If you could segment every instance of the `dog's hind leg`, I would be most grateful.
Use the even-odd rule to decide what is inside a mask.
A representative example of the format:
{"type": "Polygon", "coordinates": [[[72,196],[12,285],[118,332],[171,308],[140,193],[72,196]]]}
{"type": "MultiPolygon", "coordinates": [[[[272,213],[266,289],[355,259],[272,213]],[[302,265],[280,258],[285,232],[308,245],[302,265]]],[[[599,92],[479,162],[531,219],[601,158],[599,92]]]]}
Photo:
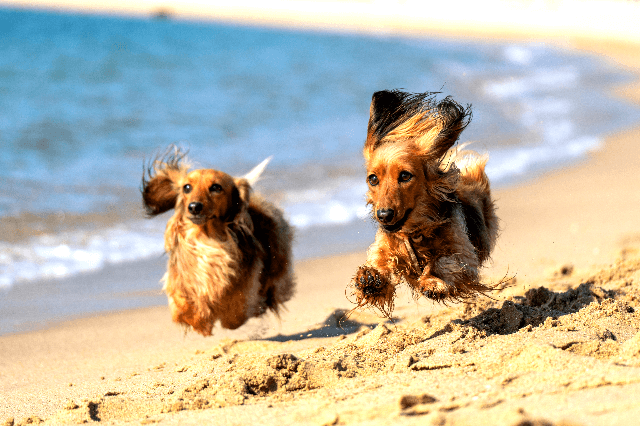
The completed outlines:
{"type": "Polygon", "coordinates": [[[479,282],[479,269],[481,264],[476,249],[469,238],[469,233],[463,207],[459,205],[454,208],[449,227],[445,230],[450,238],[446,238],[450,243],[446,250],[448,254],[432,260],[419,279],[419,291],[427,297],[435,300],[458,299],[468,297],[478,292],[484,292],[487,288],[479,282]]]}
{"type": "MultiPolygon", "coordinates": [[[[236,329],[243,325],[250,317],[255,316],[256,312],[259,308],[256,296],[252,297],[244,291],[238,289],[234,289],[226,293],[222,302],[217,307],[219,320],[222,327],[229,329],[236,329]]],[[[250,289],[248,293],[252,293],[250,289]]]]}

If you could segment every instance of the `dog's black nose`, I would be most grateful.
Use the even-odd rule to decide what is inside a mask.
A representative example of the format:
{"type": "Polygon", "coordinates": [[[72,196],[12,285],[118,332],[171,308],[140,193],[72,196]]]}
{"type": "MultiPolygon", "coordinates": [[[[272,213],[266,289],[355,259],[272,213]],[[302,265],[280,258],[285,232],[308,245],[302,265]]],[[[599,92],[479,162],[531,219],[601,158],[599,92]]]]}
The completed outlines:
{"type": "Polygon", "coordinates": [[[395,213],[393,209],[380,209],[376,211],[376,214],[378,218],[381,222],[386,223],[390,222],[393,218],[395,213]]]}
{"type": "Polygon", "coordinates": [[[188,205],[188,210],[191,214],[196,215],[200,214],[202,212],[203,208],[203,204],[199,202],[193,202],[188,205]]]}

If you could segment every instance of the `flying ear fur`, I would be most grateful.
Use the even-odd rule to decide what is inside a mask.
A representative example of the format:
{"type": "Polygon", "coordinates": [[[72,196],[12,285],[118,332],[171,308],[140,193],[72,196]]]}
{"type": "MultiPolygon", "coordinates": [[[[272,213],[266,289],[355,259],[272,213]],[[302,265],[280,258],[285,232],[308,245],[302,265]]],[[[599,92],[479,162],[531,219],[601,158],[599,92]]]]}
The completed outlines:
{"type": "Polygon", "coordinates": [[[425,148],[429,151],[431,158],[440,158],[444,156],[451,147],[455,144],[463,130],[467,127],[471,120],[472,116],[470,104],[465,108],[450,97],[445,97],[437,106],[437,111],[435,115],[438,131],[436,136],[431,141],[425,140],[426,144],[425,148]]]}
{"type": "Polygon", "coordinates": [[[143,167],[142,185],[141,190],[143,201],[143,205],[148,215],[153,216],[163,213],[175,207],[178,195],[178,191],[175,185],[179,178],[185,174],[189,167],[181,162],[186,157],[186,152],[182,152],[176,146],[170,146],[168,150],[163,154],[158,156],[148,165],[143,167]]]}
{"type": "Polygon", "coordinates": [[[376,140],[381,139],[390,129],[395,127],[394,125],[406,112],[401,108],[406,97],[405,92],[395,91],[378,91],[373,94],[370,109],[370,116],[368,124],[368,130],[367,143],[375,144],[376,140]]]}
{"type": "Polygon", "coordinates": [[[387,141],[388,134],[393,131],[409,119],[422,111],[425,104],[429,103],[434,95],[433,93],[413,94],[408,93],[398,90],[384,91],[375,92],[372,97],[372,101],[370,107],[370,116],[368,126],[367,139],[365,143],[365,158],[383,143],[387,141]]]}
{"type": "Polygon", "coordinates": [[[449,97],[436,104],[435,92],[427,92],[419,94],[413,94],[394,90],[375,92],[371,104],[367,138],[364,149],[364,155],[367,160],[375,149],[383,143],[412,142],[430,158],[437,159],[441,157],[451,148],[471,119],[470,105],[466,109],[449,97]]]}

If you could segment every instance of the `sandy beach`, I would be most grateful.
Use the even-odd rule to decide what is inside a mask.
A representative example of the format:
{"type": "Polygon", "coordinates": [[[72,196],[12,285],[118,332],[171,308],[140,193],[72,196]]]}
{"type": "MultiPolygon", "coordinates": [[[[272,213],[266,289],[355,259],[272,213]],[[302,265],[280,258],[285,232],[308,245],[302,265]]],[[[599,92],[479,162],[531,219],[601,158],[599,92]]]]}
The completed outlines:
{"type": "MultiPolygon", "coordinates": [[[[216,329],[212,338],[204,338],[172,324],[167,306],[147,308],[72,320],[38,331],[0,336],[0,422],[4,425],[105,423],[130,424],[399,425],[636,425],[640,412],[640,242],[640,176],[640,125],[607,137],[603,148],[578,164],[494,193],[502,230],[491,264],[483,271],[486,282],[513,276],[510,287],[491,298],[482,297],[463,304],[440,305],[400,292],[392,324],[369,310],[346,314],[353,306],[344,291],[355,270],[365,260],[364,252],[297,262],[295,270],[299,290],[281,318],[253,319],[237,331],[216,329]]],[[[595,54],[638,76],[637,82],[610,89],[616,95],[640,105],[640,42],[624,30],[628,15],[603,39],[602,21],[591,34],[587,30],[532,27],[515,29],[478,18],[473,31],[461,32],[464,20],[450,28],[428,22],[421,26],[414,23],[403,32],[461,38],[543,40],[568,50],[595,54]]],[[[292,16],[281,14],[266,20],[272,25],[301,26],[292,16]]],[[[367,2],[328,2],[355,12],[367,7],[367,2]]],[[[399,15],[386,19],[388,32],[402,22],[399,15]]],[[[249,23],[256,15],[237,18],[240,8],[227,17],[249,23]]],[[[144,13],[156,6],[142,3],[137,12],[144,13]]],[[[372,18],[368,14],[359,30],[366,31],[372,18]]],[[[610,2],[616,10],[634,2],[610,2]]],[[[163,274],[161,261],[150,266],[163,274]]],[[[317,29],[328,25],[318,18],[317,29]]],[[[558,3],[558,9],[574,2],[558,3]]]]}

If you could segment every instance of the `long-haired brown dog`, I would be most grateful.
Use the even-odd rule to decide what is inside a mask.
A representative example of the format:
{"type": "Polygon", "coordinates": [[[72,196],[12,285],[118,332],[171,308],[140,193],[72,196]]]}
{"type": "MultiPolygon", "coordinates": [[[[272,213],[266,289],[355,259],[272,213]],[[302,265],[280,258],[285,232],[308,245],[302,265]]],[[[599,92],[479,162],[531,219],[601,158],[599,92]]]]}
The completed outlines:
{"type": "Polygon", "coordinates": [[[494,289],[479,282],[478,270],[488,258],[498,235],[498,220],[491,197],[489,181],[484,171],[486,158],[471,152],[459,153],[452,148],[471,119],[470,107],[464,108],[448,97],[437,103],[434,93],[412,94],[395,90],[375,92],[371,103],[367,137],[363,152],[366,164],[368,188],[367,203],[372,206],[372,213],[379,226],[374,243],[370,246],[366,263],[359,268],[352,282],[358,307],[371,306],[379,308],[384,315],[390,316],[393,309],[396,285],[404,281],[411,287],[414,293],[439,301],[458,300],[494,289]]]}
{"type": "Polygon", "coordinates": [[[295,285],[293,277],[291,248],[292,231],[279,209],[259,196],[251,193],[251,186],[258,178],[266,165],[267,159],[243,178],[234,178],[223,172],[211,169],[188,170],[189,166],[184,161],[185,154],[176,148],[172,148],[148,166],[143,174],[142,189],[143,202],[149,216],[154,216],[175,208],[175,213],[168,221],[165,234],[165,250],[169,255],[168,270],[163,279],[173,320],[191,327],[203,335],[210,335],[215,322],[219,320],[222,327],[236,330],[250,318],[259,316],[270,310],[277,314],[282,304],[292,297],[295,285]]]}

